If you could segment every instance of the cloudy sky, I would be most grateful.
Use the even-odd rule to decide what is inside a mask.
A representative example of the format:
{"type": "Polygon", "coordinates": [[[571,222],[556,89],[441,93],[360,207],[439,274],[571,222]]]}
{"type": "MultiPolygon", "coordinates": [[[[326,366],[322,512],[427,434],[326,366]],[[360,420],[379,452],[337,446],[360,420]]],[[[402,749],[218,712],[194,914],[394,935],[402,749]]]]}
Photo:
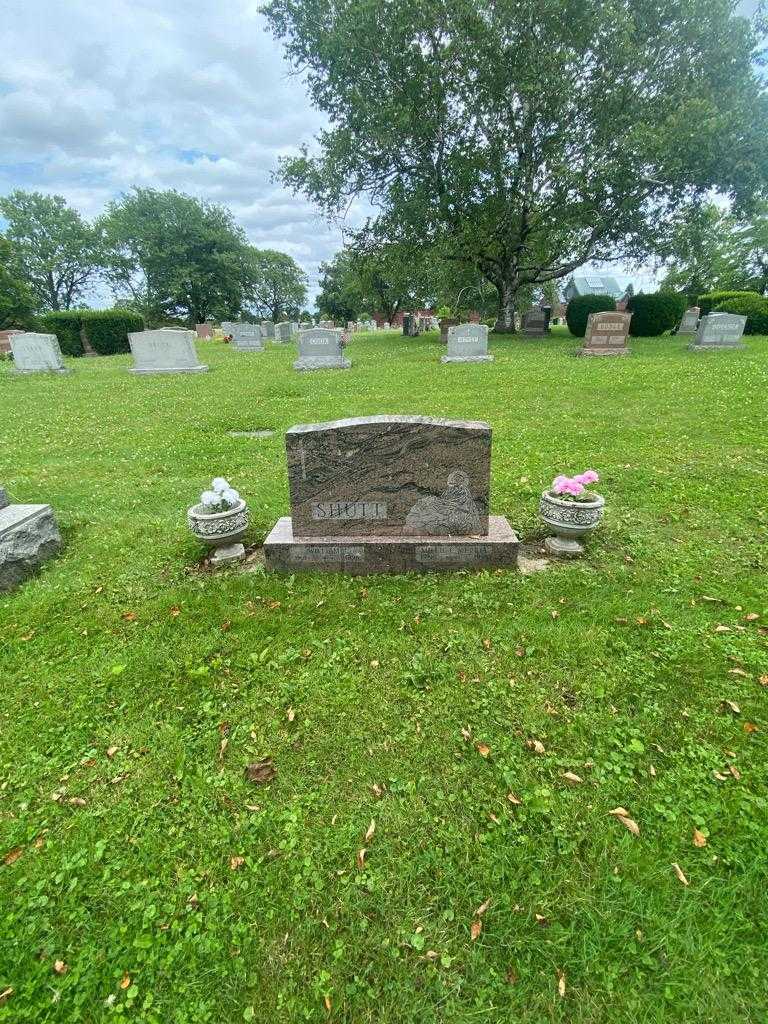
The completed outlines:
{"type": "MultiPolygon", "coordinates": [[[[310,142],[324,121],[309,105],[301,80],[292,76],[258,11],[258,0],[0,0],[3,46],[0,68],[0,194],[18,187],[62,194],[88,218],[98,214],[108,200],[134,184],[179,190],[227,204],[256,246],[276,248],[292,255],[307,272],[314,297],[319,262],[332,256],[342,243],[341,227],[333,228],[317,218],[311,205],[274,184],[271,178],[281,155],[293,153],[301,142],[310,142]]],[[[741,8],[754,9],[756,0],[747,0],[741,8]]]]}

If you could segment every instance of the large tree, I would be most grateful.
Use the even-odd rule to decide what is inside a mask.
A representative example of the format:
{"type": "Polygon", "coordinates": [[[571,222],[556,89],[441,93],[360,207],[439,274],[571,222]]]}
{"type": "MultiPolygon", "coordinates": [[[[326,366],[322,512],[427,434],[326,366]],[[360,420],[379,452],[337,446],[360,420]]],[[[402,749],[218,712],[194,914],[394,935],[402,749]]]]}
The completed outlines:
{"type": "Polygon", "coordinates": [[[346,320],[356,319],[363,313],[381,315],[388,323],[402,310],[431,303],[437,295],[438,286],[434,260],[419,251],[413,252],[403,245],[393,244],[369,244],[363,248],[348,246],[335,255],[333,261],[321,265],[321,290],[317,300],[318,308],[335,319],[346,320]]]}
{"type": "Polygon", "coordinates": [[[224,318],[236,316],[241,310],[250,276],[250,257],[245,235],[226,208],[173,190],[161,191],[149,188],[134,188],[131,192],[110,203],[99,225],[103,232],[106,251],[105,263],[107,276],[118,298],[136,308],[150,321],[167,316],[181,316],[193,325],[212,317],[224,318]]]}
{"type": "Polygon", "coordinates": [[[27,283],[39,308],[43,310],[67,310],[80,301],[99,272],[100,248],[98,233],[60,196],[17,190],[4,197],[0,197],[0,214],[8,221],[5,233],[12,244],[15,274],[27,283]]]}
{"type": "Polygon", "coordinates": [[[669,225],[668,235],[659,246],[659,265],[665,269],[662,285],[663,290],[682,292],[686,294],[690,302],[695,302],[698,296],[711,290],[743,286],[744,271],[740,266],[734,220],[728,211],[710,201],[692,207],[669,225]]]}
{"type": "Polygon", "coordinates": [[[0,329],[11,328],[27,328],[32,325],[35,309],[34,297],[26,282],[17,274],[12,244],[4,237],[0,235],[0,329]]]}
{"type": "Polygon", "coordinates": [[[245,291],[244,302],[255,316],[277,322],[286,318],[296,318],[306,299],[306,275],[289,255],[273,250],[250,247],[248,257],[248,281],[245,291]]]}
{"type": "Polygon", "coordinates": [[[766,95],[753,66],[755,37],[748,21],[735,15],[736,0],[502,0],[482,5],[473,0],[388,0],[269,0],[264,9],[275,34],[284,40],[288,57],[305,75],[314,104],[328,115],[329,127],[318,136],[319,150],[283,161],[283,181],[309,195],[329,214],[345,209],[354,195],[367,194],[379,211],[370,227],[378,237],[440,243],[446,257],[475,266],[495,288],[499,299],[498,329],[511,329],[519,290],[558,279],[590,260],[638,256],[654,249],[656,228],[687,200],[715,187],[741,205],[765,188],[767,175],[766,95]]]}

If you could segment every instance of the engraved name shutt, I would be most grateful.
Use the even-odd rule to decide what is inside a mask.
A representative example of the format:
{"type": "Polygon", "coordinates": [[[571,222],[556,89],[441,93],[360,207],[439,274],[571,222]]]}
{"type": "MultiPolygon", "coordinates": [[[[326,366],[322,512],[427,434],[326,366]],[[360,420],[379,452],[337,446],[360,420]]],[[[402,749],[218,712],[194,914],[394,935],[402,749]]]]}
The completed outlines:
{"type": "Polygon", "coordinates": [[[312,519],[316,521],[329,520],[387,520],[387,505],[381,502],[341,501],[333,501],[331,502],[312,502],[312,519]]]}
{"type": "Polygon", "coordinates": [[[333,545],[309,545],[290,549],[290,557],[292,561],[300,562],[333,563],[341,561],[363,561],[365,556],[363,548],[355,546],[333,545]]]}

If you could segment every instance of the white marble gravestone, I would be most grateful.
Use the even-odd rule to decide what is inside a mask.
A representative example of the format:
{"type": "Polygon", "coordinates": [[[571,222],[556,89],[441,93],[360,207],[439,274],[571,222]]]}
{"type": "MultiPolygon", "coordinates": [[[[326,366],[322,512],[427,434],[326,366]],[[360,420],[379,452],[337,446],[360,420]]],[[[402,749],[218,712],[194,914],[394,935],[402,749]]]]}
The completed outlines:
{"type": "Polygon", "coordinates": [[[695,339],[689,348],[694,351],[725,349],[741,349],[746,348],[742,341],[747,316],[725,313],[711,313],[700,320],[695,339]]]}
{"type": "Polygon", "coordinates": [[[293,368],[300,371],[322,369],[347,369],[351,367],[351,361],[345,358],[343,352],[343,330],[315,328],[310,330],[299,333],[299,358],[293,363],[293,368]]]}
{"type": "Polygon", "coordinates": [[[494,357],[487,352],[488,338],[488,326],[484,324],[468,323],[454,326],[448,327],[447,352],[441,358],[441,363],[466,362],[490,362],[494,357]]]}
{"type": "Polygon", "coordinates": [[[129,372],[136,374],[195,373],[208,371],[208,367],[199,363],[194,343],[195,332],[187,330],[161,329],[129,333],[128,338],[135,365],[129,372]]]}
{"type": "Polygon", "coordinates": [[[252,352],[264,352],[264,342],[260,325],[249,323],[239,322],[229,324],[230,330],[228,333],[232,336],[232,345],[237,351],[252,352]]]}
{"type": "Polygon", "coordinates": [[[697,329],[700,315],[700,307],[690,307],[685,312],[677,331],[678,335],[694,335],[697,329]]]}
{"type": "Polygon", "coordinates": [[[14,371],[23,374],[45,372],[67,373],[72,372],[64,366],[60,346],[56,335],[31,332],[13,335],[9,338],[14,360],[14,371]]]}

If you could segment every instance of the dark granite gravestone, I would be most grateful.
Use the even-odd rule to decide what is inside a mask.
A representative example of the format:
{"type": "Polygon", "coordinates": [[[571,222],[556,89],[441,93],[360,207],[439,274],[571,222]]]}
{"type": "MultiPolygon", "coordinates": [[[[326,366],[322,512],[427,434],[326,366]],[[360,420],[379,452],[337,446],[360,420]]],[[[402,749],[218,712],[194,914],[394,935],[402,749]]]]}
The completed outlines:
{"type": "Polygon", "coordinates": [[[481,567],[515,567],[519,540],[504,517],[489,517],[491,429],[486,423],[442,420],[415,416],[378,416],[293,427],[285,434],[292,516],[280,520],[264,543],[266,568],[292,572],[303,570],[348,572],[358,574],[481,567]]]}
{"type": "Polygon", "coordinates": [[[694,335],[697,329],[700,315],[700,307],[689,307],[685,312],[681,321],[680,325],[677,330],[677,335],[694,335]]]}
{"type": "Polygon", "coordinates": [[[747,316],[724,313],[711,313],[700,320],[694,342],[688,347],[694,351],[701,351],[723,349],[741,349],[746,348],[741,339],[746,325],[747,316]]]}
{"type": "Polygon", "coordinates": [[[580,356],[628,356],[627,338],[632,314],[614,311],[591,312],[588,317],[586,333],[582,347],[576,354],[580,356]]]}
{"type": "Polygon", "coordinates": [[[540,307],[534,307],[523,314],[522,327],[522,332],[525,337],[532,338],[542,338],[546,336],[548,332],[548,318],[544,310],[540,307]]]}

